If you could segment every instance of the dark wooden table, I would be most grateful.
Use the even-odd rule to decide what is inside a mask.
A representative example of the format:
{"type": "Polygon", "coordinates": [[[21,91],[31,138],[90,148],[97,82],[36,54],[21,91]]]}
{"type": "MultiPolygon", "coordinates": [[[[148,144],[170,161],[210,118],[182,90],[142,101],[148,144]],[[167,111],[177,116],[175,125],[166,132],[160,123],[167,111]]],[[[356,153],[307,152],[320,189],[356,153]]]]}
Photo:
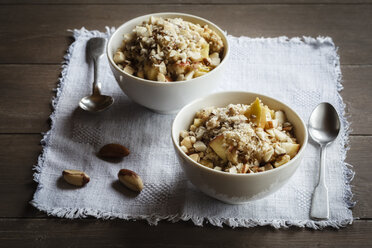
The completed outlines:
{"type": "Polygon", "coordinates": [[[41,0],[0,0],[0,198],[0,247],[175,247],[247,247],[251,245],[269,247],[372,247],[372,200],[371,196],[372,176],[372,32],[372,0],[266,0],[262,1],[256,0],[176,0],[132,0],[128,1],[116,0],[60,0],[52,2],[41,0]],[[353,211],[354,216],[359,218],[350,226],[339,230],[329,229],[318,231],[295,228],[276,230],[270,227],[244,228],[218,228],[210,225],[200,228],[189,222],[168,223],[163,221],[157,226],[150,226],[144,221],[102,220],[91,219],[75,220],[52,218],[28,205],[36,188],[32,178],[32,169],[41,151],[40,141],[42,132],[49,130],[48,118],[52,111],[50,104],[59,76],[64,53],[72,41],[71,33],[66,30],[83,27],[104,30],[105,26],[117,26],[134,17],[144,14],[165,11],[186,12],[207,18],[235,36],[246,35],[251,37],[300,36],[331,36],[339,47],[344,88],[342,95],[346,104],[353,130],[350,139],[351,147],[346,161],[353,165],[356,173],[353,183],[354,199],[358,202],[353,211]]]}

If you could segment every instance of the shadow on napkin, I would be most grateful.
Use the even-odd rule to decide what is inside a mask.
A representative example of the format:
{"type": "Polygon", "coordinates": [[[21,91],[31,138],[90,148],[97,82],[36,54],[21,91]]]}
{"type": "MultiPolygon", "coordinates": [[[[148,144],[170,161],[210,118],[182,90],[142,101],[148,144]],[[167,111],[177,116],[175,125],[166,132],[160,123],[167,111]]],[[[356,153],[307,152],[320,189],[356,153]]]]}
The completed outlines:
{"type": "Polygon", "coordinates": [[[112,185],[113,189],[129,198],[134,198],[138,196],[139,194],[140,193],[136,192],[130,190],[126,188],[117,180],[117,181],[112,182],[112,185]]]}

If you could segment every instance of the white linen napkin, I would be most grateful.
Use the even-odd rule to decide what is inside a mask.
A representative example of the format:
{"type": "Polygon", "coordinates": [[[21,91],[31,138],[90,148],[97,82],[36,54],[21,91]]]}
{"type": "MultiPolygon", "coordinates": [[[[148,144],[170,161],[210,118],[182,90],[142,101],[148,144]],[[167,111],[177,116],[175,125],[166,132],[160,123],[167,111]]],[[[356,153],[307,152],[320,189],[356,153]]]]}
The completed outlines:
{"type": "Polygon", "coordinates": [[[271,225],[276,228],[291,226],[308,227],[316,229],[331,226],[336,228],[351,224],[353,220],[351,208],[353,204],[350,183],[354,174],[344,161],[347,148],[349,125],[345,117],[343,101],[338,92],[342,89],[339,59],[335,46],[330,37],[312,38],[308,37],[287,39],[287,37],[269,38],[228,37],[231,44],[231,53],[224,78],[218,87],[213,91],[234,90],[250,91],[268,95],[279,99],[295,109],[306,122],[311,112],[318,103],[326,101],[334,105],[341,117],[342,130],[338,138],[327,150],[326,180],[329,186],[330,212],[330,219],[326,221],[314,221],[309,218],[311,196],[318,179],[319,157],[319,147],[310,140],[302,163],[296,173],[284,187],[272,195],[260,200],[241,205],[229,205],[209,197],[200,192],[188,182],[178,163],[170,138],[170,126],[175,115],[159,115],[133,103],[119,88],[105,58],[100,69],[103,93],[115,97],[115,103],[110,110],[99,114],[85,113],[77,107],[80,99],[91,93],[92,65],[86,61],[86,43],[92,36],[108,37],[113,30],[104,33],[82,29],[74,31],[75,42],[69,48],[56,97],[53,101],[52,127],[42,140],[44,148],[35,169],[34,179],[39,183],[31,204],[50,215],[67,218],[83,218],[89,216],[100,218],[145,219],[151,224],[156,224],[159,220],[166,219],[171,221],[192,220],[197,226],[207,222],[217,226],[248,227],[259,225],[271,225]],[[130,148],[131,154],[118,163],[111,163],[98,158],[95,153],[105,144],[115,142],[120,143],[130,148]],[[117,173],[122,168],[134,170],[141,176],[145,184],[143,192],[137,195],[124,188],[117,180],[117,173]],[[61,177],[61,172],[65,169],[76,169],[84,171],[91,177],[91,181],[83,188],[76,188],[65,183],[61,177]]]}

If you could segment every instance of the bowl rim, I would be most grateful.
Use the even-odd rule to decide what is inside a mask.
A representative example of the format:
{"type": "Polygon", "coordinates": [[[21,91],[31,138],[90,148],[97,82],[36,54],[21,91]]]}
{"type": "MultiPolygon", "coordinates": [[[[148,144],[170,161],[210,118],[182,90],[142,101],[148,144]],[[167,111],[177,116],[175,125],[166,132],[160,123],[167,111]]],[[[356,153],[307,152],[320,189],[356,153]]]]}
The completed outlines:
{"type": "Polygon", "coordinates": [[[193,81],[197,79],[203,78],[209,75],[215,71],[220,69],[221,66],[225,64],[229,57],[230,51],[230,45],[226,33],[214,23],[208,20],[198,16],[193,15],[180,12],[159,12],[157,13],[153,13],[140,16],[131,19],[127,21],[121,25],[111,34],[109,39],[106,45],[106,56],[109,62],[114,69],[122,74],[132,78],[136,80],[141,83],[147,84],[166,85],[170,85],[181,84],[193,81]],[[145,79],[131,75],[121,70],[116,64],[113,60],[112,54],[110,58],[109,51],[110,46],[111,48],[112,39],[122,28],[130,22],[145,18],[145,17],[158,16],[163,16],[165,15],[175,15],[181,17],[185,16],[193,18],[198,19],[204,22],[210,27],[219,31],[223,35],[224,41],[225,57],[221,60],[220,64],[211,71],[202,76],[188,80],[181,81],[165,82],[167,83],[162,82],[145,79]]]}
{"type": "Polygon", "coordinates": [[[271,173],[275,173],[288,167],[295,163],[299,159],[301,158],[303,153],[307,146],[308,142],[308,132],[307,127],[305,123],[298,113],[286,104],[279,100],[275,98],[269,96],[254,92],[246,91],[224,91],[210,94],[204,97],[196,99],[183,107],[177,114],[172,123],[171,134],[173,144],[176,149],[181,156],[193,165],[198,167],[203,170],[207,172],[214,173],[221,176],[222,175],[233,177],[257,177],[261,175],[268,175],[271,173]],[[274,169],[258,173],[240,174],[242,173],[235,174],[222,171],[215,170],[211,168],[205,166],[193,160],[187,155],[183,151],[180,146],[176,141],[179,134],[175,134],[174,127],[175,122],[181,116],[183,111],[187,108],[212,96],[224,95],[225,94],[247,94],[254,95],[260,98],[261,96],[277,102],[293,111],[294,115],[299,119],[303,127],[305,132],[304,137],[303,144],[297,154],[290,161],[279,167],[274,169]]]}

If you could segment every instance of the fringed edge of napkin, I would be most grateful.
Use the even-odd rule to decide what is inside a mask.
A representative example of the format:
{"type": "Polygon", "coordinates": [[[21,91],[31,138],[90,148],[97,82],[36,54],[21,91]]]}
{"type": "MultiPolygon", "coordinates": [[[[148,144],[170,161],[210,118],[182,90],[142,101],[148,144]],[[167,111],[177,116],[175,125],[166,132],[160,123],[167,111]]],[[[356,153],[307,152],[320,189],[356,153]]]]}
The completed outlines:
{"type": "MultiPolygon", "coordinates": [[[[45,164],[45,158],[48,151],[51,132],[53,131],[56,113],[58,109],[58,102],[66,80],[68,72],[70,59],[72,55],[76,41],[83,36],[87,38],[96,37],[109,37],[115,30],[115,28],[106,27],[106,32],[94,31],[90,31],[84,28],[71,30],[75,40],[70,46],[64,58],[61,75],[56,90],[56,95],[52,100],[53,112],[50,117],[51,121],[51,128],[47,133],[43,133],[43,137],[41,143],[43,149],[34,168],[33,180],[38,183],[34,197],[30,204],[49,215],[64,218],[73,219],[78,218],[95,217],[101,219],[111,219],[118,218],[128,220],[145,220],[151,225],[155,225],[162,220],[167,220],[172,222],[176,222],[180,220],[187,221],[191,220],[196,226],[203,226],[204,223],[209,223],[215,226],[222,227],[226,225],[233,228],[238,227],[245,227],[264,226],[269,225],[275,228],[287,228],[292,226],[312,228],[313,229],[322,229],[326,227],[340,228],[352,224],[353,218],[342,220],[335,220],[315,221],[311,220],[289,221],[280,219],[268,220],[261,220],[230,218],[221,218],[203,217],[190,215],[180,214],[162,216],[160,215],[142,215],[136,216],[126,215],[121,213],[109,212],[88,208],[49,208],[41,204],[37,203],[35,199],[39,191],[43,186],[40,182],[40,176],[45,164]]],[[[341,146],[349,150],[349,135],[351,131],[350,124],[347,119],[351,116],[346,114],[345,110],[346,106],[339,92],[343,89],[342,82],[342,77],[339,59],[338,50],[331,37],[319,37],[315,38],[309,37],[299,37],[289,38],[285,36],[274,38],[260,38],[234,37],[229,35],[229,38],[238,40],[239,42],[244,40],[273,43],[290,43],[299,44],[328,45],[333,47],[334,51],[334,55],[332,59],[334,63],[335,73],[337,80],[338,98],[337,109],[341,110],[340,114],[342,126],[344,133],[341,146]]],[[[346,157],[346,153],[339,152],[343,162],[343,167],[345,180],[344,191],[344,201],[350,212],[350,216],[352,216],[350,208],[354,207],[353,195],[351,188],[351,182],[355,174],[352,169],[351,165],[345,162],[346,157]]]]}

